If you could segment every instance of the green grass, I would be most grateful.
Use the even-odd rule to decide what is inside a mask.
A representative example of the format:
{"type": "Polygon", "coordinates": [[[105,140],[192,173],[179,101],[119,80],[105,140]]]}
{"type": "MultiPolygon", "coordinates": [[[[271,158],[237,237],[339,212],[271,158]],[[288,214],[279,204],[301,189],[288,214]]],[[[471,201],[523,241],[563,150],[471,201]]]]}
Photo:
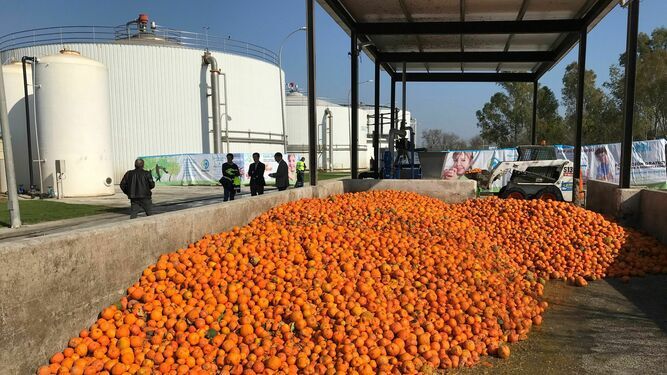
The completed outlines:
{"type": "MultiPolygon", "coordinates": [[[[78,204],[68,204],[50,200],[45,200],[36,199],[32,200],[19,200],[19,205],[22,224],[32,224],[49,221],[73,218],[111,212],[118,209],[102,206],[78,204]]],[[[9,211],[7,205],[7,200],[4,198],[0,200],[0,226],[10,226],[9,211]]]]}

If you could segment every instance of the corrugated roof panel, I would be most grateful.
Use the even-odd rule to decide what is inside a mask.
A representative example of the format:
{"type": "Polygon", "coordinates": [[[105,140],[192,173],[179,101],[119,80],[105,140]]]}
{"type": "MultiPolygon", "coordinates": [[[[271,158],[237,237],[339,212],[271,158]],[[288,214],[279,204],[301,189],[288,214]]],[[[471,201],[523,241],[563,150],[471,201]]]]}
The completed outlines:
{"type": "Polygon", "coordinates": [[[348,0],[342,0],[340,1],[357,22],[406,22],[407,20],[399,3],[397,0],[366,0],[362,1],[348,0]]]}
{"type": "Polygon", "coordinates": [[[537,20],[560,19],[567,19],[578,18],[581,14],[582,9],[587,8],[587,3],[592,2],[588,0],[544,0],[542,1],[529,1],[527,7],[524,17],[525,20],[537,20]]]}
{"type": "Polygon", "coordinates": [[[416,41],[416,37],[413,35],[375,35],[372,39],[377,49],[382,52],[418,52],[419,50],[416,41]]]}
{"type": "Polygon", "coordinates": [[[464,65],[463,63],[464,71],[467,72],[495,72],[498,65],[497,63],[465,63],[464,65]]]}
{"type": "Polygon", "coordinates": [[[509,47],[509,51],[548,51],[559,36],[561,34],[515,34],[513,37],[509,47]]]}
{"type": "Polygon", "coordinates": [[[502,52],[509,37],[509,34],[495,34],[491,35],[464,35],[463,38],[464,52],[478,52],[491,51],[502,52]]]}
{"type": "Polygon", "coordinates": [[[417,22],[443,22],[460,21],[460,0],[411,0],[405,2],[412,19],[417,22]]]}
{"type": "Polygon", "coordinates": [[[460,36],[456,35],[421,35],[420,37],[423,48],[425,52],[447,52],[460,51],[460,36]]]}
{"type": "MultiPolygon", "coordinates": [[[[511,21],[516,19],[522,4],[523,0],[495,0],[491,1],[487,0],[465,0],[465,21],[511,21]]],[[[538,2],[545,1],[543,0],[539,0],[538,2]]]]}
{"type": "Polygon", "coordinates": [[[531,62],[529,63],[502,63],[500,66],[500,71],[503,72],[529,72],[538,64],[531,62]]]}
{"type": "Polygon", "coordinates": [[[419,45],[417,42],[417,36],[413,35],[375,35],[373,40],[378,50],[382,52],[418,52],[420,44],[424,52],[451,52],[460,50],[460,36],[456,35],[419,35],[419,45]]]}

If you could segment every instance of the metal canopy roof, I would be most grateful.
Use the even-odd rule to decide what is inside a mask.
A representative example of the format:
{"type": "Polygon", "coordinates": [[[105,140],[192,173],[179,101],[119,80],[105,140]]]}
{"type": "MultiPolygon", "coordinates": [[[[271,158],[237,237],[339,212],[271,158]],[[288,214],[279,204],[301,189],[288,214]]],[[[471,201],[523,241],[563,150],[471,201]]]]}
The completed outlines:
{"type": "Polygon", "coordinates": [[[405,62],[407,81],[535,81],[557,63],[577,42],[581,32],[591,30],[620,0],[317,0],[320,4],[347,33],[355,32],[370,59],[379,61],[387,72],[399,81],[405,62]]]}

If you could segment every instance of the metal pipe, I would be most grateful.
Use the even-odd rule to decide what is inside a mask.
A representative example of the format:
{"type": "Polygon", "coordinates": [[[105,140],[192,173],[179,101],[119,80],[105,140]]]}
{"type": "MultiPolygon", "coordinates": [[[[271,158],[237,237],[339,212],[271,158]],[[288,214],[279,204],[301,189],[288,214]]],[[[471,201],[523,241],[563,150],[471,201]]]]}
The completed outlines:
{"type": "Polygon", "coordinates": [[[538,87],[538,82],[537,80],[533,82],[533,101],[532,116],[531,139],[531,144],[536,146],[537,142],[536,135],[537,113],[537,109],[538,87]]]}
{"type": "Polygon", "coordinates": [[[403,68],[402,75],[402,112],[401,131],[403,132],[405,131],[406,123],[406,64],[404,61],[403,65],[402,70],[403,68]]]}
{"type": "Polygon", "coordinates": [[[576,104],[576,130],[574,156],[574,170],[573,176],[576,180],[581,178],[581,158],[582,136],[583,121],[584,91],[586,64],[586,53],[587,31],[585,28],[580,31],[579,40],[578,73],[577,101],[576,104]]]}
{"type": "Polygon", "coordinates": [[[620,188],[629,188],[631,180],[632,139],[633,135],[633,127],[635,104],[636,63],[637,61],[637,44],[639,13],[639,0],[632,0],[628,8],[627,29],[626,62],[625,67],[625,88],[624,111],[624,134],[622,142],[621,157],[621,175],[619,181],[620,188]]]}
{"type": "Polygon", "coordinates": [[[332,173],[334,168],[333,165],[333,116],[332,111],[328,108],[326,108],[325,111],[329,123],[328,127],[329,139],[328,149],[329,148],[328,166],[328,170],[332,173]]]}
{"type": "Polygon", "coordinates": [[[358,179],[358,135],[359,131],[358,116],[358,107],[359,103],[358,94],[358,64],[359,60],[358,53],[359,52],[357,44],[358,44],[357,35],[353,30],[350,37],[351,71],[351,101],[350,105],[351,117],[351,134],[350,138],[351,158],[351,179],[358,179]]]}
{"type": "Polygon", "coordinates": [[[375,64],[375,74],[374,78],[375,82],[375,92],[374,115],[375,120],[374,129],[373,139],[374,157],[374,163],[369,167],[375,171],[379,171],[378,165],[380,152],[379,148],[380,126],[381,119],[380,114],[380,63],[378,59],[376,59],[375,64]]]}
{"type": "Polygon", "coordinates": [[[211,93],[212,114],[213,120],[214,146],[214,153],[221,153],[222,149],[219,108],[220,104],[219,97],[219,83],[218,76],[220,73],[216,59],[212,55],[209,51],[206,51],[203,56],[203,61],[205,65],[210,65],[211,93]]]}
{"type": "Polygon", "coordinates": [[[285,85],[283,80],[282,61],[282,53],[284,45],[290,37],[300,31],[306,31],[307,27],[303,26],[293,31],[286,36],[283,40],[280,46],[279,51],[278,57],[279,77],[280,92],[281,106],[281,114],[283,134],[284,146],[284,152],[287,152],[286,122],[285,115],[285,108],[284,97],[285,85]]]}
{"type": "Polygon", "coordinates": [[[2,136],[6,175],[8,194],[8,201],[7,203],[9,212],[11,228],[20,228],[21,222],[16,179],[10,130],[7,108],[7,104],[2,67],[0,65],[0,128],[2,132],[2,136]]]}
{"type": "MultiPolygon", "coordinates": [[[[226,148],[228,153],[231,152],[230,150],[229,123],[230,117],[228,113],[229,108],[228,105],[227,82],[226,77],[226,73],[219,73],[223,76],[224,92],[223,90],[224,99],[225,113],[224,111],[225,121],[226,146],[226,148]]],[[[285,140],[285,135],[283,132],[283,137],[285,140]]]]}
{"type": "Polygon", "coordinates": [[[32,63],[32,72],[33,94],[33,121],[35,133],[35,142],[37,158],[39,178],[40,184],[40,193],[44,194],[42,163],[45,161],[41,158],[39,138],[37,127],[38,121],[36,107],[37,89],[39,89],[36,78],[36,64],[39,63],[39,59],[36,57],[32,63]]]}
{"type": "MultiPolygon", "coordinates": [[[[393,160],[394,154],[394,147],[395,147],[393,135],[396,127],[397,114],[396,111],[396,80],[392,75],[391,79],[390,102],[391,109],[390,118],[390,130],[389,128],[387,143],[388,141],[388,148],[391,160],[393,160]]],[[[389,167],[391,168],[391,164],[389,167]]]]}
{"type": "Polygon", "coordinates": [[[310,185],[317,186],[317,152],[316,148],[317,138],[316,99],[316,73],[315,56],[314,1],[316,0],[306,0],[307,36],[307,58],[308,80],[308,129],[309,153],[310,185]]]}
{"type": "MultiPolygon", "coordinates": [[[[27,150],[28,156],[29,182],[29,189],[31,189],[34,184],[33,169],[32,146],[31,137],[30,110],[28,87],[27,74],[26,67],[27,61],[33,62],[35,59],[35,57],[23,56],[21,60],[22,62],[23,81],[24,91],[24,102],[26,121],[27,150]]],[[[34,89],[33,92],[34,95],[34,89]]]]}

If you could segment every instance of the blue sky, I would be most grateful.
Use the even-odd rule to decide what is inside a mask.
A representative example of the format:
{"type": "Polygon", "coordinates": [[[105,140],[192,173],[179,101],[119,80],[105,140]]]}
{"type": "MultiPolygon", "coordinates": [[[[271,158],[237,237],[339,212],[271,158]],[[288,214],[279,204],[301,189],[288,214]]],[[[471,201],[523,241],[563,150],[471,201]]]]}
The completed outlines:
{"type": "MultiPolygon", "coordinates": [[[[305,24],[305,0],[249,0],[221,1],[201,0],[188,2],[172,0],[152,1],[140,0],[88,1],[76,0],[5,0],[0,18],[0,35],[31,28],[67,25],[118,25],[136,17],[137,13],[146,13],[160,25],[197,32],[208,26],[210,34],[230,36],[234,39],[251,42],[276,51],[284,37],[293,30],[305,24]]],[[[454,132],[463,137],[471,137],[477,133],[475,113],[499,88],[493,83],[413,83],[408,85],[408,108],[418,120],[421,129],[438,128],[454,132]]],[[[316,20],[317,82],[317,95],[345,101],[349,88],[349,38],[329,16],[317,6],[316,20]]],[[[617,62],[619,54],[625,50],[626,10],[617,6],[588,36],[587,67],[596,71],[599,84],[608,78],[609,66],[617,62]]],[[[306,88],[305,33],[296,33],[286,44],[283,53],[283,65],[288,82],[296,82],[302,89],[306,88]]],[[[650,33],[654,28],[667,25],[667,0],[641,0],[639,30],[650,33]]],[[[578,58],[576,46],[560,63],[544,76],[541,83],[549,86],[560,99],[561,81],[566,65],[578,58]]],[[[373,64],[365,55],[360,64],[360,82],[373,78],[373,64]]],[[[373,101],[373,83],[361,85],[360,96],[363,103],[373,101]]],[[[388,78],[382,73],[382,103],[389,102],[388,78]]]]}

